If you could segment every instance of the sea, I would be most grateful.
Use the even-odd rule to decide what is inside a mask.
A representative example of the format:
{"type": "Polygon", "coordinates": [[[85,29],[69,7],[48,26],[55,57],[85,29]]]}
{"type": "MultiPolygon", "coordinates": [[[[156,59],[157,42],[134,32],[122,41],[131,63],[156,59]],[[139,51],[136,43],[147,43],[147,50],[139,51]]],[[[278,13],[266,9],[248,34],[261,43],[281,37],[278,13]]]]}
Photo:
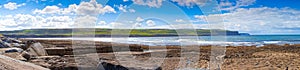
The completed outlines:
{"type": "Polygon", "coordinates": [[[100,37],[80,38],[76,37],[60,38],[28,38],[31,39],[35,39],[54,40],[90,40],[106,42],[124,43],[131,44],[140,44],[152,46],[158,46],[177,45],[185,46],[188,45],[211,45],[230,46],[255,46],[259,47],[270,44],[283,45],[288,44],[292,45],[293,44],[300,44],[300,35],[251,35],[247,36],[178,36],[158,37],[100,37]]]}

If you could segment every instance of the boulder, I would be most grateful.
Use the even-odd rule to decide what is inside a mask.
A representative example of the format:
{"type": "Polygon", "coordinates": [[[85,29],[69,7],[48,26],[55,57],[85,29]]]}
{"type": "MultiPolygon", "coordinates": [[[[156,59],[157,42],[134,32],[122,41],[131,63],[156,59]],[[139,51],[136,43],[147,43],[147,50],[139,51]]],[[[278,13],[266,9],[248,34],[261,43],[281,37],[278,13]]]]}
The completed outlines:
{"type": "Polygon", "coordinates": [[[6,50],[5,53],[9,53],[16,52],[22,52],[24,50],[20,49],[9,49],[11,50],[6,50]]]}
{"type": "Polygon", "coordinates": [[[0,52],[7,53],[18,52],[22,52],[24,50],[20,48],[0,48],[0,52]]]}
{"type": "Polygon", "coordinates": [[[6,47],[4,48],[12,47],[12,45],[10,43],[6,42],[4,42],[4,44],[6,47]]]}
{"type": "Polygon", "coordinates": [[[27,52],[23,52],[22,51],[21,56],[27,60],[31,60],[32,56],[33,55],[31,55],[27,52]]]}
{"type": "Polygon", "coordinates": [[[39,43],[35,43],[31,45],[30,46],[27,50],[26,50],[29,54],[39,56],[47,56],[48,55],[43,46],[39,43]]]}
{"type": "Polygon", "coordinates": [[[5,46],[1,41],[0,43],[0,48],[6,48],[8,46],[5,46]]]}
{"type": "Polygon", "coordinates": [[[23,42],[21,41],[16,39],[12,39],[10,40],[14,43],[19,43],[19,44],[23,42]]]}

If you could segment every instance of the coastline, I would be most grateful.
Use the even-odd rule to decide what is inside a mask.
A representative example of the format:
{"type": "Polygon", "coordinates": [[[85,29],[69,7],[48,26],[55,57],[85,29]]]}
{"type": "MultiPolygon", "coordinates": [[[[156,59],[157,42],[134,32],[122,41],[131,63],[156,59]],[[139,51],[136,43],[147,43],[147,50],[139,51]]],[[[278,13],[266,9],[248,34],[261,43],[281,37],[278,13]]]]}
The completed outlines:
{"type": "MultiPolygon", "coordinates": [[[[222,69],[298,69],[300,65],[299,61],[300,61],[299,50],[300,52],[300,44],[291,45],[285,44],[287,45],[277,45],[271,44],[260,47],[252,46],[244,47],[246,46],[228,46],[226,49],[226,54],[222,69]]],[[[76,64],[72,55],[66,52],[70,48],[72,44],[71,40],[35,40],[41,43],[45,48],[52,48],[52,53],[60,50],[54,49],[55,48],[64,48],[62,52],[49,54],[49,56],[56,56],[54,57],[50,57],[39,58],[29,61],[30,62],[47,68],[54,69],[76,69],[76,64]],[[45,58],[50,59],[50,61],[43,61],[45,58]],[[52,61],[58,61],[53,63],[52,61]]],[[[169,46],[165,47],[159,46],[151,46],[151,50],[157,50],[167,48],[167,53],[166,58],[162,58],[156,57],[157,60],[164,60],[164,64],[160,67],[164,70],[169,70],[176,69],[178,65],[178,62],[180,58],[180,49],[187,49],[191,50],[200,51],[200,58],[199,63],[196,64],[195,67],[200,68],[207,69],[208,65],[211,48],[211,46],[200,46],[199,45],[200,49],[191,49],[178,46],[169,46]]],[[[113,52],[121,52],[119,51],[112,51],[110,42],[95,42],[96,47],[98,54],[100,58],[98,59],[104,59],[105,62],[117,65],[119,65],[113,52]]],[[[148,52],[146,53],[140,50],[146,50],[150,48],[149,46],[145,45],[130,44],[131,50],[133,52],[141,52],[134,54],[138,60],[142,60],[147,59],[151,56],[150,53],[160,53],[158,52],[148,52]]],[[[119,48],[123,47],[128,44],[118,44],[119,48]]],[[[86,52],[85,55],[91,55],[97,53],[92,53],[86,52]]],[[[51,51],[47,50],[48,54],[51,51]]],[[[187,51],[182,53],[188,53],[187,51]]],[[[129,52],[124,54],[130,54],[129,52]]],[[[96,56],[90,56],[92,58],[96,56]]],[[[112,43],[115,44],[117,43],[112,43]]]]}

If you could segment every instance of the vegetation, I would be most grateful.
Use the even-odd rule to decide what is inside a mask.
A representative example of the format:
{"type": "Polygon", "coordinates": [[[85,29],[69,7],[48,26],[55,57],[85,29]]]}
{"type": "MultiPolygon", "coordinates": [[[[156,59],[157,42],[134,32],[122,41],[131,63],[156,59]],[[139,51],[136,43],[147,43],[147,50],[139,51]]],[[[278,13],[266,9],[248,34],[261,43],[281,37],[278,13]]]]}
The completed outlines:
{"type": "MultiPolygon", "coordinates": [[[[81,35],[86,34],[86,35],[90,34],[94,34],[100,36],[106,36],[115,35],[124,36],[128,35],[133,36],[173,36],[182,35],[193,36],[198,35],[207,36],[211,34],[212,30],[198,29],[195,30],[191,29],[179,29],[175,30],[171,29],[131,29],[99,29],[101,28],[95,29],[89,29],[85,28],[87,29],[28,29],[24,30],[8,31],[0,31],[1,34],[8,35],[40,35],[38,36],[45,35],[57,35],[64,36],[81,35]]],[[[216,30],[218,29],[214,30],[213,29],[214,33],[220,34],[223,33],[227,33],[227,35],[240,35],[239,32],[235,31],[221,30],[216,30]]]]}

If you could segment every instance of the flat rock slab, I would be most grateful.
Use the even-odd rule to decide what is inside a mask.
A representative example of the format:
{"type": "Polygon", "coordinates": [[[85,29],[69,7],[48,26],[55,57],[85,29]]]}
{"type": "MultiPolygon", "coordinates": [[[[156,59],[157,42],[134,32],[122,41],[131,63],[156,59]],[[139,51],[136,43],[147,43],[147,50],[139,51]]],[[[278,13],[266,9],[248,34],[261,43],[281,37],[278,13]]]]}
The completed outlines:
{"type": "Polygon", "coordinates": [[[11,58],[3,55],[0,55],[0,69],[3,70],[49,70],[49,69],[36,65],[35,65],[31,63],[25,62],[11,58]]]}

